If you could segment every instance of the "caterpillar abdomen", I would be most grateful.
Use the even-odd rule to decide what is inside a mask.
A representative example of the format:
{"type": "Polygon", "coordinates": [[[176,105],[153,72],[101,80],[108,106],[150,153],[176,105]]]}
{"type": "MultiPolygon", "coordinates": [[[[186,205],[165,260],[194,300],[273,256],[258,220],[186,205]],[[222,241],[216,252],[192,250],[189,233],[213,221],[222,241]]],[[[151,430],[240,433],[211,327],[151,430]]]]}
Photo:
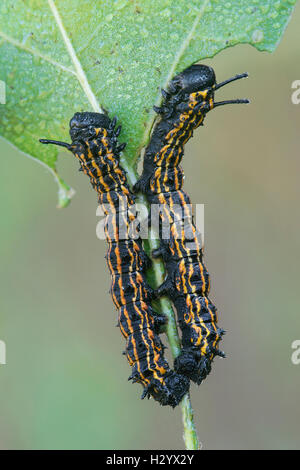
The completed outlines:
{"type": "Polygon", "coordinates": [[[122,306],[128,304],[126,303],[145,301],[148,303],[152,300],[153,296],[153,291],[150,287],[146,282],[146,278],[139,272],[132,273],[126,273],[126,275],[120,274],[114,274],[112,277],[111,294],[115,305],[118,310],[122,306]]]}
{"type": "Polygon", "coordinates": [[[111,275],[114,275],[116,273],[121,274],[134,272],[139,271],[143,271],[149,267],[151,263],[150,259],[146,254],[141,245],[135,240],[130,239],[128,240],[123,240],[119,242],[111,242],[106,257],[107,263],[110,270],[111,275]]]}

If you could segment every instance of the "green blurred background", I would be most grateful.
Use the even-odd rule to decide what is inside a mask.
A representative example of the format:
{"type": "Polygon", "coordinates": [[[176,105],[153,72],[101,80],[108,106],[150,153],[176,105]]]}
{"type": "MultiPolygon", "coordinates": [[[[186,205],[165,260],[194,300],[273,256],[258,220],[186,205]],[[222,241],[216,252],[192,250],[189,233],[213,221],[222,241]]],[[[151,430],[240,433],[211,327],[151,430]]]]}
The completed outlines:
{"type": "MultiPolygon", "coordinates": [[[[212,278],[212,298],[219,309],[220,325],[228,331],[222,345],[228,356],[226,360],[216,359],[211,376],[198,388],[192,385],[191,394],[199,437],[204,449],[299,449],[299,403],[300,367],[291,363],[291,343],[300,337],[299,296],[299,235],[300,107],[291,103],[291,83],[300,78],[299,43],[300,9],[298,5],[281,43],[274,54],[260,53],[246,44],[226,50],[207,63],[214,67],[219,81],[246,70],[251,78],[222,89],[217,98],[249,97],[252,105],[221,108],[207,116],[205,127],[197,131],[193,140],[188,144],[184,161],[185,187],[195,203],[205,203],[205,242],[206,264],[212,278]]],[[[0,448],[57,449],[179,449],[183,448],[181,416],[180,409],[172,410],[160,407],[155,401],[140,401],[141,387],[127,382],[130,369],[122,353],[124,342],[116,325],[116,314],[109,293],[110,280],[104,257],[107,245],[96,238],[96,198],[86,178],[77,172],[77,163],[65,153],[60,156],[59,165],[61,173],[77,192],[70,206],[64,210],[56,210],[56,187],[50,175],[44,168],[1,141],[0,205],[1,209],[1,303],[0,338],[7,344],[7,364],[0,367],[0,448]]]]}

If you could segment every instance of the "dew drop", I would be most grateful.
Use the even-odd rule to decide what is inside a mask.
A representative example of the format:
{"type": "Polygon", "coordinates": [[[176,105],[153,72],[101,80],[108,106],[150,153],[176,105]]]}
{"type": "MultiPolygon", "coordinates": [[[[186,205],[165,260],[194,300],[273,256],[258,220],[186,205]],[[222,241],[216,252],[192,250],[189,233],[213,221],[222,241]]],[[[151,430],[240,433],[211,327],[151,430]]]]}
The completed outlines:
{"type": "Polygon", "coordinates": [[[172,33],[170,36],[172,40],[177,41],[179,39],[179,35],[176,33],[172,33]]]}
{"type": "Polygon", "coordinates": [[[116,6],[114,7],[118,10],[120,10],[124,8],[127,4],[128,3],[127,0],[123,0],[123,1],[118,2],[116,6]]]}
{"type": "Polygon", "coordinates": [[[106,19],[107,22],[111,22],[113,18],[113,14],[108,14],[110,15],[107,15],[105,19],[106,19]]]}
{"type": "Polygon", "coordinates": [[[252,35],[252,39],[253,43],[257,43],[262,42],[264,38],[264,34],[262,30],[255,30],[252,35]]]}
{"type": "Polygon", "coordinates": [[[171,11],[167,8],[161,12],[161,16],[170,17],[171,15],[171,11]]]}
{"type": "Polygon", "coordinates": [[[263,14],[265,14],[269,11],[270,7],[269,5],[264,5],[260,6],[260,9],[263,14]]]}
{"type": "Polygon", "coordinates": [[[23,128],[24,129],[22,124],[20,123],[19,123],[15,126],[14,127],[14,132],[18,135],[19,135],[23,132],[23,128]]]}

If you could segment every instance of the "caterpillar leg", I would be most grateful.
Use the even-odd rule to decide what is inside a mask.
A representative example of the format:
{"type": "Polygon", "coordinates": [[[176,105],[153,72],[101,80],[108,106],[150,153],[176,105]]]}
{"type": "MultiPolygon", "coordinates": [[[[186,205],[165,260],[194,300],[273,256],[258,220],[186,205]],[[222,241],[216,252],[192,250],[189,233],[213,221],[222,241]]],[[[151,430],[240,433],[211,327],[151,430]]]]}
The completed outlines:
{"type": "Polygon", "coordinates": [[[162,257],[163,260],[165,260],[168,256],[169,253],[168,246],[164,245],[166,244],[161,243],[160,247],[156,249],[153,250],[152,253],[153,258],[157,258],[162,257]]]}
{"type": "Polygon", "coordinates": [[[167,318],[166,316],[153,311],[153,316],[155,332],[158,334],[162,333],[165,325],[167,324],[167,318]]]}
{"type": "Polygon", "coordinates": [[[133,187],[133,192],[136,193],[140,192],[145,193],[149,185],[149,176],[144,176],[142,175],[140,179],[137,181],[133,187]]]}
{"type": "Polygon", "coordinates": [[[157,297],[161,297],[167,295],[169,295],[172,299],[172,294],[174,290],[174,288],[173,283],[171,278],[167,278],[155,292],[155,294],[157,297]]]}
{"type": "Polygon", "coordinates": [[[152,253],[153,258],[156,258],[163,257],[164,250],[162,246],[161,246],[158,248],[153,250],[152,253]]]}
{"type": "Polygon", "coordinates": [[[143,251],[141,256],[144,264],[144,269],[146,270],[150,268],[152,264],[152,262],[150,258],[146,253],[147,252],[143,251]]]}

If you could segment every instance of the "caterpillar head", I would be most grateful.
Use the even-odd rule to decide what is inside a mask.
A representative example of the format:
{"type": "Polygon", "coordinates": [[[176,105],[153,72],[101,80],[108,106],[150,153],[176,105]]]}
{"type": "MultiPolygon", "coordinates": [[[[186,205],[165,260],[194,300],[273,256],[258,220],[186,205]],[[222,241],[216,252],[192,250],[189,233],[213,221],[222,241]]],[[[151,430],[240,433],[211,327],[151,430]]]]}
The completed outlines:
{"type": "Polygon", "coordinates": [[[169,92],[172,94],[180,92],[189,94],[200,91],[208,90],[213,93],[213,88],[216,83],[216,79],[214,71],[211,67],[204,65],[197,64],[189,67],[179,74],[170,82],[169,87],[169,92]]]}
{"type": "Polygon", "coordinates": [[[77,141],[83,141],[89,138],[97,135],[97,129],[102,128],[106,129],[110,129],[112,122],[106,114],[91,112],[76,112],[70,121],[70,134],[72,142],[77,141]]]}
{"type": "MultiPolygon", "coordinates": [[[[121,130],[121,126],[115,129],[117,118],[110,119],[105,113],[85,112],[76,112],[70,121],[70,135],[72,140],[72,144],[67,144],[69,143],[54,140],[44,139],[40,139],[40,142],[44,144],[52,144],[64,147],[73,151],[74,147],[73,144],[84,142],[91,138],[95,138],[99,135],[100,129],[106,129],[113,145],[117,143],[117,138],[121,130]]],[[[117,150],[122,151],[126,144],[122,144],[117,150]]]]}
{"type": "Polygon", "coordinates": [[[194,105],[199,104],[205,113],[214,107],[226,104],[243,103],[248,103],[248,99],[237,99],[218,102],[214,102],[214,95],[216,90],[229,83],[236,80],[247,77],[247,73],[240,74],[233,77],[220,83],[216,83],[216,79],[214,71],[211,67],[205,65],[197,64],[189,67],[174,77],[169,84],[167,91],[162,90],[162,94],[165,100],[165,102],[161,108],[155,108],[156,111],[161,114],[171,115],[173,111],[173,107],[179,105],[179,109],[183,111],[185,107],[184,103],[190,100],[194,101],[194,105]]]}

